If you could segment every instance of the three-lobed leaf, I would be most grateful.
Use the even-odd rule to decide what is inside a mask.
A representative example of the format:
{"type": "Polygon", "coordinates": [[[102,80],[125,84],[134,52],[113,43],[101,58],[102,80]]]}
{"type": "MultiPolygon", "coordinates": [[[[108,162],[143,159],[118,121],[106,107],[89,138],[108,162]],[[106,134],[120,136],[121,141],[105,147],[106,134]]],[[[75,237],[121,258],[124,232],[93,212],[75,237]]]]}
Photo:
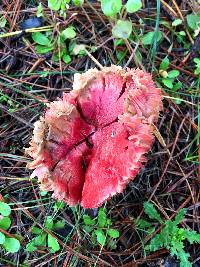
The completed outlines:
{"type": "Polygon", "coordinates": [[[106,244],[109,246],[110,243],[108,244],[107,240],[111,241],[112,240],[111,238],[115,239],[119,237],[119,231],[115,229],[111,228],[108,228],[112,225],[112,221],[108,218],[107,217],[105,208],[100,208],[98,212],[98,213],[97,217],[93,219],[88,215],[83,215],[83,220],[85,225],[83,225],[83,229],[87,232],[91,234],[92,240],[92,241],[95,245],[97,242],[102,246],[104,246],[106,244]],[[108,240],[107,238],[108,236],[108,240]]]}

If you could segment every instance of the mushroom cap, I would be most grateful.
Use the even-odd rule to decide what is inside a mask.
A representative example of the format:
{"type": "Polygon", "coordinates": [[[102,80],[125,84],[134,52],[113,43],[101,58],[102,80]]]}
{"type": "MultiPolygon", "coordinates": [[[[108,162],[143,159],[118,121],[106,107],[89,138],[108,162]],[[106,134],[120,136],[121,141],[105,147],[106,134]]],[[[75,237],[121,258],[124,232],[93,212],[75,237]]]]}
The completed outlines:
{"type": "Polygon", "coordinates": [[[36,122],[30,146],[26,151],[34,160],[27,167],[34,170],[31,177],[37,176],[42,188],[49,191],[53,191],[53,197],[64,201],[72,206],[79,203],[85,208],[94,208],[99,206],[112,196],[123,191],[129,181],[133,180],[146,160],[145,155],[151,148],[154,139],[152,131],[152,124],[156,124],[162,104],[161,90],[155,87],[151,75],[138,69],[129,69],[125,70],[118,66],[110,66],[101,70],[91,69],[82,74],[75,74],[74,79],[73,90],[68,93],[64,93],[62,98],[50,103],[43,117],[36,122]]]}

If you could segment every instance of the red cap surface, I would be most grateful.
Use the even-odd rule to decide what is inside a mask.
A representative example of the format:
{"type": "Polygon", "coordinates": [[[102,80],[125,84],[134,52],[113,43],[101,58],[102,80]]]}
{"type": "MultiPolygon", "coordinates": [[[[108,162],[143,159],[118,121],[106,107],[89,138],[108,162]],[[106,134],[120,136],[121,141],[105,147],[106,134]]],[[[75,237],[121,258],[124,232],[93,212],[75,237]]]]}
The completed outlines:
{"type": "Polygon", "coordinates": [[[161,90],[155,87],[150,74],[144,72],[138,69],[129,69],[125,71],[121,67],[113,66],[104,68],[100,71],[92,69],[83,74],[75,74],[72,92],[63,94],[63,98],[51,103],[44,115],[36,122],[31,142],[27,152],[34,160],[27,167],[34,170],[31,177],[37,176],[42,188],[49,191],[53,191],[53,197],[63,200],[72,206],[80,203],[85,208],[93,208],[97,207],[114,195],[123,191],[128,182],[136,176],[145,161],[145,155],[151,148],[154,138],[152,132],[152,123],[156,124],[162,104],[161,90]]]}

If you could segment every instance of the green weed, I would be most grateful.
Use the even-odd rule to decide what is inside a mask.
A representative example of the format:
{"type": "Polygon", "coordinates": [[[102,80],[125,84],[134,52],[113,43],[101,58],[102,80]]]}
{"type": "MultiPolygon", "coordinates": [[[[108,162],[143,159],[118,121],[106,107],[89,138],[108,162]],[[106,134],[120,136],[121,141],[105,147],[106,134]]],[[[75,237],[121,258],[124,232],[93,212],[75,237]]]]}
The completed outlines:
{"type": "Polygon", "coordinates": [[[10,218],[11,213],[11,209],[9,205],[8,204],[4,202],[0,202],[0,241],[0,246],[4,248],[7,252],[12,253],[18,252],[20,248],[20,243],[18,239],[17,238],[9,237],[7,236],[6,232],[10,227],[12,222],[10,218]]]}
{"type": "Polygon", "coordinates": [[[93,219],[88,215],[83,215],[83,228],[87,233],[91,234],[92,242],[95,246],[98,242],[101,246],[106,246],[111,248],[112,249],[116,248],[116,240],[119,236],[119,231],[115,229],[111,228],[112,224],[112,220],[107,217],[105,208],[100,208],[97,216],[93,219]]]}
{"type": "MultiPolygon", "coordinates": [[[[176,256],[179,261],[180,259],[180,267],[188,267],[192,266],[189,260],[189,254],[185,250],[185,246],[184,242],[187,241],[191,244],[196,243],[200,243],[200,235],[195,231],[178,226],[184,218],[186,211],[185,209],[181,209],[177,214],[173,220],[163,220],[153,204],[149,202],[144,202],[144,212],[149,218],[158,222],[163,226],[160,232],[153,237],[150,242],[146,247],[145,245],[145,250],[148,254],[148,252],[155,251],[161,248],[165,248],[170,251],[172,256],[176,256]]],[[[152,234],[155,229],[155,223],[141,219],[136,221],[136,227],[140,230],[145,230],[148,234],[152,234]]]]}
{"type": "MultiPolygon", "coordinates": [[[[36,251],[40,246],[40,249],[44,249],[48,248],[49,249],[51,253],[55,253],[55,252],[60,250],[60,246],[56,238],[52,235],[43,231],[42,229],[35,226],[33,226],[31,231],[34,236],[35,234],[35,237],[27,244],[26,249],[27,251],[31,252],[36,251]]],[[[47,216],[45,221],[44,223],[44,227],[50,231],[56,231],[60,229],[63,229],[65,225],[65,221],[63,220],[56,220],[51,216],[47,216]]]]}
{"type": "Polygon", "coordinates": [[[200,76],[200,58],[194,58],[195,67],[194,74],[195,74],[200,76]]]}
{"type": "Polygon", "coordinates": [[[178,75],[179,77],[180,73],[178,70],[172,70],[168,71],[169,65],[169,61],[168,57],[165,57],[162,61],[160,65],[159,72],[161,78],[160,79],[162,84],[168,88],[175,92],[182,87],[182,83],[178,80],[178,75]]]}
{"type": "Polygon", "coordinates": [[[69,46],[67,46],[66,41],[66,40],[70,40],[75,38],[76,34],[75,29],[71,26],[70,26],[65,29],[54,39],[53,34],[52,32],[45,33],[37,32],[32,33],[32,38],[36,44],[35,48],[37,53],[40,54],[45,54],[49,52],[54,51],[53,57],[51,58],[55,61],[58,61],[62,59],[68,65],[71,61],[71,59],[69,51],[69,46]]]}
{"type": "MultiPolygon", "coordinates": [[[[66,18],[66,12],[69,7],[70,1],[71,0],[48,0],[48,6],[51,10],[55,11],[59,11],[59,14],[65,18],[66,18]]],[[[85,0],[73,0],[72,2],[75,6],[79,6],[83,5],[84,1],[85,0]]]]}
{"type": "Polygon", "coordinates": [[[124,11],[128,12],[129,13],[134,13],[141,9],[142,8],[142,4],[141,0],[128,0],[126,4],[124,5],[123,5],[121,0],[101,0],[101,7],[102,11],[109,19],[114,25],[112,29],[112,35],[116,38],[127,39],[131,36],[132,30],[132,23],[130,20],[126,19],[122,19],[124,11]]]}
{"type": "Polygon", "coordinates": [[[6,18],[4,16],[0,16],[0,28],[4,28],[6,26],[7,22],[6,18]]]}

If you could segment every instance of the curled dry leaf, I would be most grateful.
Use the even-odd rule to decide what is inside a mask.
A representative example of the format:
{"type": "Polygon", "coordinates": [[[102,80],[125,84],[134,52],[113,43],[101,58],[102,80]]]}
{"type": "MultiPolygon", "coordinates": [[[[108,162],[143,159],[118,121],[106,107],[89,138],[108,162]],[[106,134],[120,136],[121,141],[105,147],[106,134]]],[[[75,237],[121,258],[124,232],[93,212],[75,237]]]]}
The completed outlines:
{"type": "Polygon", "coordinates": [[[124,70],[119,66],[104,67],[102,70],[92,69],[83,74],[75,74],[74,79],[73,90],[69,93],[64,93],[62,98],[49,104],[48,108],[43,117],[36,122],[30,146],[26,151],[34,160],[27,167],[33,170],[32,177],[37,176],[43,190],[52,191],[55,198],[65,200],[70,206],[79,203],[85,208],[92,208],[97,207],[114,195],[123,191],[128,182],[132,180],[137,174],[145,161],[145,155],[150,149],[154,138],[152,124],[157,122],[162,105],[161,90],[155,87],[150,74],[144,72],[138,69],[130,69],[124,70]]]}

